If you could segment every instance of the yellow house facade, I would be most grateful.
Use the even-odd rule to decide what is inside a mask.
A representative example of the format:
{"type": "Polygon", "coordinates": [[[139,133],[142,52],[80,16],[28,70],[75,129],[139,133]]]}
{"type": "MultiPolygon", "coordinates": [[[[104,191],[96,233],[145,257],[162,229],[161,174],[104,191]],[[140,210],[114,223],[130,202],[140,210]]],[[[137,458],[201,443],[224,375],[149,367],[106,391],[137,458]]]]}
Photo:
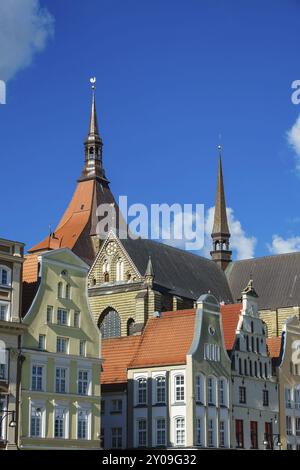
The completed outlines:
{"type": "Polygon", "coordinates": [[[40,254],[39,259],[39,286],[32,304],[24,319],[28,329],[23,341],[22,352],[23,360],[22,371],[20,449],[100,449],[100,378],[101,370],[100,347],[100,334],[89,309],[87,293],[87,276],[89,267],[69,249],[64,248],[40,254]]]}

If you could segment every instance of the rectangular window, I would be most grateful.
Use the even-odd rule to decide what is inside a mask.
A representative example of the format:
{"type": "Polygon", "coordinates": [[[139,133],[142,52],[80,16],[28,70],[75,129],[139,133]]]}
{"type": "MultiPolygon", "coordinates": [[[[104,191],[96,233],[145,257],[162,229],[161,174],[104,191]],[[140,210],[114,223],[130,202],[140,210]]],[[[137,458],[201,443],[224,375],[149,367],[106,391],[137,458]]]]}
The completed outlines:
{"type": "Polygon", "coordinates": [[[84,340],[80,340],[79,347],[79,354],[80,356],[84,356],[85,358],[86,354],[86,341],[84,340]]]}
{"type": "Polygon", "coordinates": [[[46,336],[41,334],[39,335],[39,339],[38,346],[39,350],[45,350],[46,340],[46,336]]]}
{"type": "Polygon", "coordinates": [[[32,390],[37,391],[42,391],[43,389],[43,366],[39,365],[33,365],[32,368],[32,380],[31,382],[32,386],[32,390]]]}
{"type": "Polygon", "coordinates": [[[176,446],[184,446],[185,444],[185,419],[182,417],[178,418],[176,418],[175,423],[175,442],[176,446]]]}
{"type": "Polygon", "coordinates": [[[68,354],[69,339],[67,338],[61,337],[57,337],[57,352],[59,353],[68,354]]]}
{"type": "Polygon", "coordinates": [[[198,446],[202,446],[202,420],[201,418],[197,418],[196,423],[196,445],[198,446]]]}
{"type": "Polygon", "coordinates": [[[0,268],[0,276],[1,284],[5,286],[8,285],[8,270],[7,270],[4,268],[0,268]]]}
{"type": "MultiPolygon", "coordinates": [[[[7,374],[8,370],[7,365],[6,363],[0,363],[0,381],[7,381],[8,379],[8,372],[7,374]]],[[[5,352],[6,354],[6,351],[5,352]]]]}
{"type": "Polygon", "coordinates": [[[243,420],[235,420],[236,438],[236,444],[238,448],[244,448],[244,439],[243,424],[243,420]]]}
{"type": "Polygon", "coordinates": [[[138,447],[146,447],[147,445],[147,423],[145,419],[141,419],[139,420],[138,421],[138,447]]]}
{"type": "Polygon", "coordinates": [[[164,376],[162,376],[156,378],[156,403],[165,403],[166,399],[166,380],[164,376]]]}
{"type": "Polygon", "coordinates": [[[157,446],[165,446],[166,444],[166,420],[163,418],[158,418],[156,421],[156,442],[157,446]]]}
{"type": "Polygon", "coordinates": [[[225,406],[226,404],[226,397],[225,399],[226,394],[225,387],[225,383],[224,379],[220,379],[219,382],[219,405],[221,406],[225,406]]]}
{"type": "Polygon", "coordinates": [[[145,405],[147,402],[147,379],[145,378],[141,378],[137,380],[138,391],[137,398],[137,400],[138,404],[143,405],[145,405]]]}
{"type": "Polygon", "coordinates": [[[89,415],[87,410],[81,410],[78,412],[77,421],[77,435],[78,439],[88,439],[89,415]]]}
{"type": "Polygon", "coordinates": [[[300,390],[299,388],[295,388],[294,392],[295,394],[295,407],[296,409],[300,409],[300,390]]]}
{"type": "Polygon", "coordinates": [[[79,370],[78,373],[78,394],[81,395],[88,395],[89,383],[89,371],[85,370],[79,370]]]}
{"type": "Polygon", "coordinates": [[[175,378],[175,400],[176,402],[180,401],[184,401],[185,397],[184,377],[183,375],[182,375],[177,375],[175,378]]]}
{"type": "Polygon", "coordinates": [[[57,438],[65,438],[66,422],[65,424],[66,418],[66,413],[64,409],[62,408],[57,408],[59,407],[55,408],[55,413],[54,420],[55,418],[54,427],[54,437],[57,438]]]}
{"type": "Polygon", "coordinates": [[[75,311],[74,314],[74,327],[79,328],[80,328],[80,311],[75,311]]]}
{"type": "Polygon", "coordinates": [[[225,447],[225,421],[221,420],[219,423],[219,446],[221,447],[225,447]]]}
{"type": "Polygon", "coordinates": [[[273,437],[272,422],[265,422],[265,436],[264,440],[268,442],[267,447],[267,449],[273,450],[273,437]]]}
{"type": "Polygon", "coordinates": [[[111,413],[122,413],[122,400],[120,399],[113,399],[111,403],[111,413]]]}
{"type": "Polygon", "coordinates": [[[212,419],[209,419],[208,422],[208,446],[210,447],[214,447],[214,424],[212,419]]]}
{"type": "Polygon", "coordinates": [[[295,420],[296,428],[296,436],[299,437],[300,435],[300,418],[298,417],[296,417],[296,422],[295,420]]]}
{"type": "Polygon", "coordinates": [[[0,320],[3,321],[8,321],[9,319],[8,310],[9,312],[8,304],[4,303],[1,303],[0,306],[0,320]]]}
{"type": "Polygon", "coordinates": [[[258,447],[258,423],[255,421],[250,421],[250,425],[251,443],[251,448],[253,449],[257,449],[258,447]]]}
{"type": "Polygon", "coordinates": [[[30,436],[33,437],[42,437],[42,409],[38,407],[34,406],[31,406],[30,427],[30,436]]]}
{"type": "Polygon", "coordinates": [[[292,421],[291,416],[286,416],[286,434],[288,435],[292,435],[292,421]]]}
{"type": "Polygon", "coordinates": [[[122,428],[116,427],[114,428],[112,428],[112,448],[115,449],[122,448],[122,428]]]}
{"type": "Polygon", "coordinates": [[[53,321],[53,306],[49,306],[48,304],[47,309],[47,324],[51,324],[53,321]]]}
{"type": "Polygon", "coordinates": [[[291,394],[291,390],[289,388],[285,388],[285,404],[286,408],[290,408],[292,407],[291,394]]]}
{"type": "Polygon", "coordinates": [[[207,380],[207,395],[208,405],[215,405],[215,388],[214,390],[215,384],[215,380],[211,377],[210,376],[207,380]]]}
{"type": "Polygon", "coordinates": [[[105,414],[105,401],[103,398],[101,401],[101,413],[102,415],[105,414]]]}
{"type": "Polygon", "coordinates": [[[68,325],[68,311],[64,309],[59,308],[57,311],[57,323],[60,325],[64,325],[64,326],[68,325]]]}
{"type": "Polygon", "coordinates": [[[196,401],[200,403],[204,403],[204,392],[203,394],[204,381],[203,377],[201,375],[197,375],[199,376],[196,376],[196,401]]]}
{"type": "Polygon", "coordinates": [[[242,404],[246,404],[246,387],[242,386],[240,386],[239,389],[239,403],[242,404]]]}
{"type": "Polygon", "coordinates": [[[66,368],[58,367],[57,366],[55,376],[56,382],[55,389],[56,393],[66,393],[66,382],[67,370],[66,368]]]}
{"type": "Polygon", "coordinates": [[[263,390],[263,406],[269,406],[269,391],[267,390],[263,390]]]}

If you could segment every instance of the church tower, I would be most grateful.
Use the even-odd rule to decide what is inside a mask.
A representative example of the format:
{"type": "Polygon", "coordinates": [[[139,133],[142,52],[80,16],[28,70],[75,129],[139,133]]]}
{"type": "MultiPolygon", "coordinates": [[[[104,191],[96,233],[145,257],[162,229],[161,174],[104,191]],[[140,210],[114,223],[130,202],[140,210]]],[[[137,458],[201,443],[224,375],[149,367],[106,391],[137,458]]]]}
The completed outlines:
{"type": "Polygon", "coordinates": [[[224,185],[223,178],[222,166],[221,145],[218,146],[219,154],[219,161],[217,185],[216,199],[213,230],[211,236],[212,237],[213,249],[210,253],[213,260],[219,265],[221,269],[225,270],[231,260],[230,241],[229,243],[230,235],[227,218],[224,185]]]}
{"type": "Polygon", "coordinates": [[[76,188],[70,203],[55,230],[51,233],[41,242],[34,246],[28,251],[32,254],[38,254],[45,251],[61,248],[68,247],[88,264],[92,264],[99,249],[103,241],[112,227],[104,227],[103,231],[99,234],[99,221],[103,220],[107,214],[103,214],[103,209],[99,215],[99,207],[105,208],[109,208],[111,212],[111,220],[113,220],[116,227],[116,232],[119,232],[119,225],[124,223],[120,215],[118,206],[110,189],[109,184],[104,171],[102,155],[103,151],[103,143],[99,132],[95,99],[95,79],[91,79],[92,85],[92,99],[91,110],[88,133],[84,143],[84,164],[81,176],[78,180],[76,188]]]}

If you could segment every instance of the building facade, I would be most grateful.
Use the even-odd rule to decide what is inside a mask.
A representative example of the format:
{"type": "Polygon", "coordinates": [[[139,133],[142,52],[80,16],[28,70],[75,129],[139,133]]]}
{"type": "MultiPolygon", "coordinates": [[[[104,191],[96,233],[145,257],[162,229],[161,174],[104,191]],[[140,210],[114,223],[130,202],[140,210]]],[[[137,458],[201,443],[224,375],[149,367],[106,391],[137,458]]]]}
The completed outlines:
{"type": "Polygon", "coordinates": [[[87,294],[87,280],[88,266],[69,249],[60,249],[39,255],[39,287],[33,302],[23,321],[28,330],[24,337],[22,348],[23,363],[22,368],[22,391],[20,449],[99,449],[101,433],[100,416],[100,385],[101,367],[99,330],[94,322],[89,308],[87,294]]]}
{"type": "Polygon", "coordinates": [[[20,380],[19,373],[19,347],[25,328],[21,323],[21,315],[22,266],[24,261],[24,243],[0,239],[0,449],[16,449],[17,445],[19,428],[18,423],[19,387],[20,380]]]}

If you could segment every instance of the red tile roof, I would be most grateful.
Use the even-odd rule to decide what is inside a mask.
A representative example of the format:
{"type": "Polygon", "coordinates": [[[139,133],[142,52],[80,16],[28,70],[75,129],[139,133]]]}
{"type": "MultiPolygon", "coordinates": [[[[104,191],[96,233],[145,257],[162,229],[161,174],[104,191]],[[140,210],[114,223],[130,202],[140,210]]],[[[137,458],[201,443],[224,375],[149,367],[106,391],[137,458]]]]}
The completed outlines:
{"type": "Polygon", "coordinates": [[[236,304],[221,305],[221,315],[223,331],[224,337],[225,347],[228,351],[232,350],[234,345],[236,334],[236,330],[238,323],[242,306],[241,302],[236,304]]]}
{"type": "Polygon", "coordinates": [[[277,358],[280,356],[281,344],[282,340],[281,336],[277,336],[279,337],[273,337],[267,338],[267,345],[269,352],[270,356],[273,358],[277,358]]]}
{"type": "Polygon", "coordinates": [[[101,384],[114,384],[127,382],[127,370],[128,366],[136,352],[141,340],[141,336],[128,336],[130,337],[125,337],[106,339],[102,340],[102,358],[104,359],[103,370],[101,377],[101,384]]]}
{"type": "Polygon", "coordinates": [[[38,255],[35,254],[25,255],[25,260],[23,266],[23,277],[22,300],[22,314],[24,315],[28,310],[30,306],[37,291],[38,285],[38,255]]]}
{"type": "Polygon", "coordinates": [[[138,349],[133,359],[129,365],[129,368],[147,367],[154,366],[161,366],[171,364],[186,364],[186,356],[191,346],[194,334],[195,314],[195,309],[170,312],[163,312],[159,318],[152,318],[148,321],[141,337],[141,341],[138,349]]]}

